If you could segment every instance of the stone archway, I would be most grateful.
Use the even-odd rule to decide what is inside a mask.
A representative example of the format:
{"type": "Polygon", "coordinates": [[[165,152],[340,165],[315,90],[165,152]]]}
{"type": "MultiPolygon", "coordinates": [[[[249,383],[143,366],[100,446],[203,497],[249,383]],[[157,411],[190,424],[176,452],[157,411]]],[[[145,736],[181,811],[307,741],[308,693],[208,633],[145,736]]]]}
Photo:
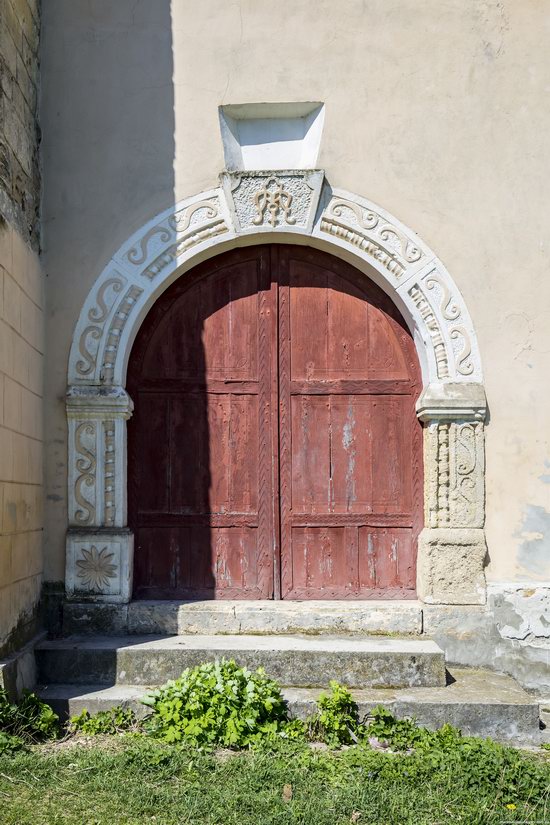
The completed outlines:
{"type": "Polygon", "coordinates": [[[67,404],[69,439],[69,526],[67,542],[66,587],[69,598],[122,603],[131,599],[133,538],[126,525],[126,421],[132,414],[132,402],[125,389],[126,369],[131,346],[141,322],[156,299],[177,278],[199,262],[234,246],[268,242],[300,243],[326,250],[366,272],[394,301],[411,329],[421,364],[424,388],[416,409],[425,426],[425,527],[419,539],[417,592],[420,598],[430,603],[479,604],[485,601],[484,557],[484,421],[486,406],[480,358],[472,322],[459,291],[445,268],[426,245],[388,213],[363,198],[328,187],[321,170],[223,173],[220,187],[185,200],[161,214],[133,235],[115,254],[96,281],[82,309],[73,338],[69,362],[67,404]]]}

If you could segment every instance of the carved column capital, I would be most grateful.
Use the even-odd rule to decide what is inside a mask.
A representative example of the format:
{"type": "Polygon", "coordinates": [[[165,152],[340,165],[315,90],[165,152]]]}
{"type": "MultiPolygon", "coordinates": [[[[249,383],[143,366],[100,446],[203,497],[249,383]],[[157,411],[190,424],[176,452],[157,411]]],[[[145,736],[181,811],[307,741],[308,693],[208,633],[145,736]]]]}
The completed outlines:
{"type": "Polygon", "coordinates": [[[66,398],[66,407],[68,419],[75,418],[83,420],[92,419],[98,420],[119,418],[125,420],[131,417],[133,410],[133,403],[125,389],[121,386],[111,385],[98,385],[73,385],[68,387],[66,398]]]}
{"type": "Polygon", "coordinates": [[[439,421],[443,422],[456,421],[485,421],[487,406],[485,391],[482,384],[472,382],[468,383],[432,383],[425,387],[416,404],[418,418],[424,422],[439,421]]]}

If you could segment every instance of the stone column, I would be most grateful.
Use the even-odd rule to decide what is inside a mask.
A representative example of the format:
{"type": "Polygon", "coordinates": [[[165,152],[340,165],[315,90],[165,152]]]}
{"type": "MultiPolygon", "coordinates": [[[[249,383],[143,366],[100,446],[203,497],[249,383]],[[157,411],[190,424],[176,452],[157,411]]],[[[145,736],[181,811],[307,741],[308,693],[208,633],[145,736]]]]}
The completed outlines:
{"type": "Polygon", "coordinates": [[[127,603],[132,596],[133,537],[127,526],[126,489],[126,421],[131,416],[133,404],[122,386],[69,386],[66,400],[69,434],[68,508],[69,524],[66,559],[66,594],[71,599],[127,603]]]}
{"type": "Polygon", "coordinates": [[[485,480],[484,425],[486,402],[483,386],[475,383],[430,384],[422,394],[417,405],[418,416],[425,424],[424,447],[425,497],[425,527],[419,537],[417,571],[417,590],[419,598],[428,603],[437,604],[484,604],[486,600],[486,586],[484,570],[486,547],[484,531],[485,513],[485,480]]]}

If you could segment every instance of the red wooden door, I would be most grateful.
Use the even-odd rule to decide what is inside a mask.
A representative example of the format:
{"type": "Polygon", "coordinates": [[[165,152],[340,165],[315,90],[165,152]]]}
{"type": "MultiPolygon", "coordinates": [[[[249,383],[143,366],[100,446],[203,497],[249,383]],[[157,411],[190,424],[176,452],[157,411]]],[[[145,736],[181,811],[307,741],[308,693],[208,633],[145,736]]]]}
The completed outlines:
{"type": "Polygon", "coordinates": [[[406,598],[415,596],[416,542],[422,519],[421,428],[415,413],[415,402],[420,390],[420,376],[415,348],[409,333],[392,303],[378,288],[350,266],[318,252],[282,247],[278,267],[280,288],[279,317],[281,560],[282,598],[406,598]]]}
{"type": "Polygon", "coordinates": [[[178,280],[155,304],[141,329],[133,349],[128,374],[128,389],[136,407],[129,429],[129,483],[130,523],[135,532],[135,596],[145,598],[270,598],[273,592],[274,481],[273,476],[272,400],[275,317],[272,309],[276,296],[270,280],[268,250],[255,248],[224,255],[178,280]]]}
{"type": "Polygon", "coordinates": [[[351,267],[323,253],[304,248],[277,246],[236,250],[200,266],[171,286],[148,314],[132,351],[127,384],[136,409],[129,426],[129,486],[130,524],[135,533],[135,596],[145,598],[414,598],[416,542],[422,519],[421,429],[413,408],[420,389],[419,367],[412,339],[397,311],[384,293],[351,267]]]}

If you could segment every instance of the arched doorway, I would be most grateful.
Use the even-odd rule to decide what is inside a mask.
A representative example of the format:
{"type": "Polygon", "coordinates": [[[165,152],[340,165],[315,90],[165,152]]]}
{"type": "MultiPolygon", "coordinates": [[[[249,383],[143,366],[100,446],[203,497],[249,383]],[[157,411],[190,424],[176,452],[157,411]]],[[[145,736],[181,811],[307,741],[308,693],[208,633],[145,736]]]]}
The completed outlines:
{"type": "Polygon", "coordinates": [[[275,244],[238,249],[208,260],[171,285],[150,310],[135,340],[128,367],[127,388],[136,408],[129,424],[129,524],[135,535],[134,596],[144,598],[415,598],[416,546],[422,523],[422,432],[414,407],[422,386],[417,354],[407,326],[386,294],[353,267],[319,250],[275,244]]]}

